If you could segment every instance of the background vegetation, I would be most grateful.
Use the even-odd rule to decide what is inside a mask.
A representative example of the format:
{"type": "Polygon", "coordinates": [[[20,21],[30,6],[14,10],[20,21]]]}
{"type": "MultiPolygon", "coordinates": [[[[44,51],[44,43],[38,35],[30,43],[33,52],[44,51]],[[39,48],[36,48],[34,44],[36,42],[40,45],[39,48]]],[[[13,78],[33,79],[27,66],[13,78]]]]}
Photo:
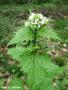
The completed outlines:
{"type": "MultiPolygon", "coordinates": [[[[67,65],[68,61],[68,12],[67,14],[68,10],[68,0],[0,0],[0,79],[1,77],[0,82],[0,86],[9,86],[8,78],[9,79],[11,80],[11,77],[17,81],[21,82],[20,79],[21,81],[20,77],[24,75],[23,72],[20,71],[20,67],[18,67],[18,62],[14,62],[11,57],[7,55],[7,45],[10,40],[13,36],[15,32],[16,31],[17,31],[19,27],[20,27],[25,23],[23,22],[27,19],[30,12],[31,11],[35,12],[39,12],[43,14],[44,16],[51,17],[53,21],[52,26],[57,33],[58,35],[62,40],[62,41],[59,45],[59,46],[55,52],[50,53],[52,57],[52,61],[62,67],[65,65],[67,65]],[[58,52],[58,53],[56,52],[57,50],[58,52]],[[59,56],[56,56],[57,55],[59,56]]],[[[60,75],[59,75],[57,80],[59,80],[60,90],[68,90],[68,65],[65,71],[65,72],[60,75]]],[[[1,90],[3,90],[2,87],[1,90]]],[[[11,45],[10,47],[12,47],[11,45]]],[[[57,45],[56,46],[57,48],[57,45]]]]}
{"type": "Polygon", "coordinates": [[[58,4],[56,3],[62,4],[63,2],[63,4],[68,2],[67,0],[14,0],[16,1],[12,0],[0,0],[0,4],[25,4],[32,3],[36,4],[47,3],[55,3],[58,4]]]}

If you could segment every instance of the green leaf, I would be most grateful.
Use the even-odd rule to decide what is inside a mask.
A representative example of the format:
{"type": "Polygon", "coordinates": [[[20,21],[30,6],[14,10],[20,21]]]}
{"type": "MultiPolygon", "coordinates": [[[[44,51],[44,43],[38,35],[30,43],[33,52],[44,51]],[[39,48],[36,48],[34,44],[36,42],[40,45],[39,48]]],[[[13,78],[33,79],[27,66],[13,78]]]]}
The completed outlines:
{"type": "Polygon", "coordinates": [[[10,82],[8,88],[8,90],[24,90],[23,83],[21,79],[16,77],[13,77],[10,82]]]}
{"type": "Polygon", "coordinates": [[[11,55],[14,60],[18,60],[24,49],[21,47],[15,47],[17,48],[12,48],[8,49],[8,54],[11,55]]]}
{"type": "Polygon", "coordinates": [[[42,81],[43,83],[43,80],[47,77],[52,79],[53,77],[54,76],[57,74],[53,72],[55,72],[59,67],[55,65],[51,62],[51,60],[48,55],[44,54],[42,55],[41,53],[40,55],[30,54],[30,53],[27,48],[25,51],[25,49],[18,47],[16,48],[14,48],[8,51],[10,51],[10,56],[11,54],[14,59],[19,59],[20,63],[21,66],[23,71],[28,75],[28,79],[27,82],[31,89],[32,90],[34,87],[35,89],[35,86],[39,85],[42,81]],[[53,75],[52,76],[53,73],[55,74],[53,75]]]}
{"type": "Polygon", "coordinates": [[[37,86],[33,89],[30,90],[54,90],[53,84],[52,80],[46,77],[43,81],[43,82],[40,83],[39,86],[37,86]]]}
{"type": "Polygon", "coordinates": [[[11,39],[11,40],[8,44],[8,45],[13,44],[20,44],[24,42],[22,41],[25,41],[26,39],[26,41],[34,39],[33,38],[33,34],[31,30],[27,27],[24,27],[19,30],[18,31],[17,33],[16,31],[15,37],[11,39]]]}
{"type": "Polygon", "coordinates": [[[39,85],[39,87],[40,85],[39,90],[54,90],[53,83],[51,79],[49,79],[47,78],[42,81],[44,82],[39,85]]]}
{"type": "Polygon", "coordinates": [[[39,31],[39,36],[49,38],[47,39],[59,40],[60,40],[60,39],[54,31],[55,30],[50,30],[49,28],[49,30],[44,28],[39,31]]]}
{"type": "MultiPolygon", "coordinates": [[[[23,59],[21,63],[22,69],[23,71],[24,69],[24,73],[25,71],[28,75],[28,84],[30,85],[31,89],[31,90],[41,83],[42,81],[43,83],[43,80],[47,77],[53,79],[52,74],[50,77],[50,72],[51,74],[59,68],[59,67],[55,65],[52,63],[47,55],[31,55],[27,56],[27,54],[24,60],[24,56],[22,57],[23,59]]],[[[55,77],[55,74],[54,75],[55,77]]],[[[34,90],[35,90],[35,89],[34,88],[34,90]]]]}

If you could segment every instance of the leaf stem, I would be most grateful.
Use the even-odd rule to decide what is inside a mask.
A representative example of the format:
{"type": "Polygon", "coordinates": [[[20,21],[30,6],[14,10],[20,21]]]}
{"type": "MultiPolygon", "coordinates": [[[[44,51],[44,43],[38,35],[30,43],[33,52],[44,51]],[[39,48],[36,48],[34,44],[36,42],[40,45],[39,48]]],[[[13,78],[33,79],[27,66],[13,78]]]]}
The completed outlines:
{"type": "Polygon", "coordinates": [[[37,41],[37,28],[34,33],[34,37],[33,46],[35,46],[37,41]]]}

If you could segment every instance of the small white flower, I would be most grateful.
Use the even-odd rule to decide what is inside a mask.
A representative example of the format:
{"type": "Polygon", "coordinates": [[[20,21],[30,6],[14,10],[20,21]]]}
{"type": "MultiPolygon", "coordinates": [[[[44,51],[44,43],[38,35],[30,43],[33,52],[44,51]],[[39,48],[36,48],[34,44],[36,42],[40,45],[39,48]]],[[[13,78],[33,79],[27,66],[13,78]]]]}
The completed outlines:
{"type": "Polygon", "coordinates": [[[41,18],[39,19],[43,19],[43,15],[42,14],[38,14],[38,16],[41,18]]]}
{"type": "Polygon", "coordinates": [[[40,19],[36,19],[37,23],[39,20],[40,19]]]}
{"type": "Polygon", "coordinates": [[[34,22],[31,22],[31,24],[34,24],[34,22]]]}
{"type": "Polygon", "coordinates": [[[35,13],[33,13],[29,16],[29,20],[31,20],[35,17],[35,13]]]}
{"type": "Polygon", "coordinates": [[[35,24],[39,23],[37,22],[39,21],[35,20],[35,24]]]}
{"type": "Polygon", "coordinates": [[[48,18],[44,17],[45,20],[48,18]]]}
{"type": "Polygon", "coordinates": [[[48,23],[49,19],[47,17],[46,20],[46,25],[48,23]]]}
{"type": "Polygon", "coordinates": [[[45,20],[43,19],[41,22],[42,26],[43,25],[45,24],[45,20]]]}
{"type": "Polygon", "coordinates": [[[29,17],[28,22],[25,23],[25,26],[35,25],[39,28],[45,24],[47,24],[49,20],[49,19],[45,17],[41,14],[37,13],[39,14],[32,13],[29,17]]]}

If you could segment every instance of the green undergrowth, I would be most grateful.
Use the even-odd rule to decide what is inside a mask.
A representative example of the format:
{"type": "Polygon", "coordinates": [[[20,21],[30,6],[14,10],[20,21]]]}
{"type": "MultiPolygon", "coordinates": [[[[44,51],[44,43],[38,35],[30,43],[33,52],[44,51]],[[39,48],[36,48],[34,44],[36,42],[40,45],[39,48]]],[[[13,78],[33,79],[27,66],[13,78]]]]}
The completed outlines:
{"type": "Polygon", "coordinates": [[[25,11],[25,10],[30,10],[31,9],[31,10],[35,8],[35,9],[38,9],[44,7],[44,8],[47,8],[47,9],[54,10],[54,11],[57,10],[59,8],[59,10],[67,11],[68,10],[68,6],[67,5],[62,5],[60,6],[60,5],[52,4],[52,3],[49,4],[49,3],[46,3],[46,4],[2,5],[0,6],[0,11],[4,11],[5,12],[5,11],[25,11]],[[28,6],[28,7],[27,7],[28,6]],[[60,7],[60,8],[59,7],[60,7]],[[61,7],[62,7],[62,8],[61,7]]]}
{"type": "MultiPolygon", "coordinates": [[[[27,8],[27,5],[18,5],[14,6],[16,5],[10,6],[12,5],[8,6],[4,5],[6,6],[0,6],[0,45],[7,45],[7,44],[11,38],[11,36],[12,38],[16,30],[18,30],[18,26],[19,27],[24,23],[23,16],[22,18],[20,17],[18,17],[21,12],[27,13],[28,14],[24,14],[24,17],[28,17],[29,13],[29,10],[33,10],[35,8],[37,10],[39,10],[41,8],[46,8],[47,10],[58,11],[60,12],[61,11],[65,12],[65,14],[68,8],[68,6],[64,6],[64,4],[60,9],[60,6],[57,6],[53,4],[49,4],[37,5],[31,4],[31,5],[29,4],[27,8]],[[3,12],[7,13],[5,14],[1,13],[3,12]],[[10,12],[8,15],[7,12],[10,12]]],[[[68,19],[65,18],[65,19],[57,17],[57,19],[55,19],[55,24],[54,22],[55,27],[54,25],[55,30],[60,38],[62,39],[62,42],[67,44],[68,46],[68,19]]],[[[12,65],[9,65],[9,68],[6,64],[9,62],[4,62],[8,59],[4,56],[3,55],[1,51],[0,56],[1,56],[0,59],[2,62],[2,66],[0,66],[0,72],[5,71],[5,72],[8,71],[8,72],[13,74],[14,76],[14,74],[22,76],[21,75],[22,72],[16,73],[21,69],[16,67],[18,66],[14,65],[16,64],[12,65]],[[5,64],[6,66],[6,67],[4,66],[5,64]]],[[[62,76],[61,74],[60,79],[64,79],[60,82],[59,83],[61,89],[57,89],[60,90],[68,90],[67,86],[66,86],[68,82],[67,80],[68,80],[67,78],[68,74],[65,74],[65,76],[62,76]]],[[[68,58],[68,54],[66,53],[65,55],[60,58],[57,58],[56,62],[57,60],[58,64],[62,64],[62,67],[64,62],[65,64],[65,58],[68,58]]],[[[19,80],[20,82],[19,77],[17,80],[15,77],[15,82],[11,82],[10,86],[11,85],[13,85],[17,81],[19,80]]],[[[2,86],[4,83],[2,82],[1,81],[3,79],[0,79],[0,84],[2,86]]],[[[48,90],[51,88],[49,86],[48,90]]],[[[3,89],[0,87],[1,90],[3,89]]]]}
{"type": "Polygon", "coordinates": [[[62,40],[62,42],[64,42],[68,44],[68,19],[56,19],[55,22],[55,27],[54,25],[55,29],[55,30],[58,34],[62,40]]]}
{"type": "Polygon", "coordinates": [[[10,17],[5,17],[7,16],[3,17],[5,16],[0,16],[0,45],[6,45],[9,40],[11,37],[11,33],[13,32],[14,26],[13,22],[11,22],[10,17]]]}

